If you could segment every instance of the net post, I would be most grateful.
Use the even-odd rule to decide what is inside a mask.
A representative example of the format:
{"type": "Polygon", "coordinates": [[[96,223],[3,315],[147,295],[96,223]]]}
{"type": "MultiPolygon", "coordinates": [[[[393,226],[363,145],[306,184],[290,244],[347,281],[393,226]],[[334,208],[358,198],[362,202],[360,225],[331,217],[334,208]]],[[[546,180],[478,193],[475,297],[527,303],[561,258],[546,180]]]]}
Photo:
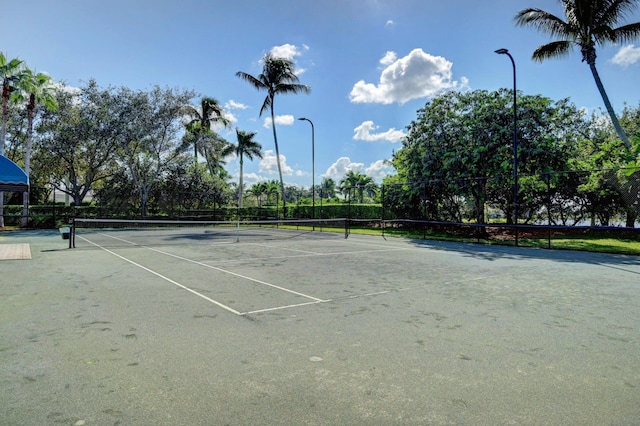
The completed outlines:
{"type": "Polygon", "coordinates": [[[345,218],[344,221],[345,239],[347,239],[349,235],[349,218],[345,218]]]}
{"type": "Polygon", "coordinates": [[[75,248],[75,218],[72,218],[70,223],[69,238],[69,244],[68,248],[75,248]]]}

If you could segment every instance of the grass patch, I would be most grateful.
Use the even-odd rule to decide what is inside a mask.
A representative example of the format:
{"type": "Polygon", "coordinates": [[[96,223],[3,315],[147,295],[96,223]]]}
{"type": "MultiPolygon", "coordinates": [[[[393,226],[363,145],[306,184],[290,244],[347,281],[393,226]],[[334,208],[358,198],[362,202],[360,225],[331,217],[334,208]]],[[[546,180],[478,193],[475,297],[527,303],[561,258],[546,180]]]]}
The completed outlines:
{"type": "MultiPolygon", "coordinates": [[[[620,236],[613,236],[611,231],[580,231],[580,232],[552,235],[550,242],[551,249],[594,252],[640,256],[640,233],[635,231],[621,231],[620,236]]],[[[516,240],[513,236],[506,238],[498,238],[491,236],[480,238],[456,234],[455,232],[445,232],[429,229],[425,230],[413,229],[400,229],[386,228],[383,235],[416,239],[487,244],[492,245],[514,245],[516,240]]],[[[537,237],[519,237],[519,246],[526,247],[549,248],[549,239],[538,235],[537,237]]],[[[351,227],[350,232],[355,234],[382,235],[381,229],[360,227],[351,227]]]]}
{"type": "MultiPolygon", "coordinates": [[[[602,238],[592,237],[586,238],[571,237],[573,238],[551,238],[551,249],[557,249],[607,253],[631,255],[640,255],[640,242],[628,239],[602,238]]],[[[548,248],[549,244],[548,240],[544,239],[528,239],[520,241],[522,246],[530,246],[535,247],[548,248]]]]}

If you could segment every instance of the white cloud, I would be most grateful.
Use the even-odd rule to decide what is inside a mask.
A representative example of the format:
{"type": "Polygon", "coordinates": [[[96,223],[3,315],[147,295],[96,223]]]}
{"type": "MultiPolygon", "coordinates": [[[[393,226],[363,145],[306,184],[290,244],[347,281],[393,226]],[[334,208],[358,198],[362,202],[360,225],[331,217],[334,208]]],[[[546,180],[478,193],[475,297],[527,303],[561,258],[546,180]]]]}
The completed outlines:
{"type": "MultiPolygon", "coordinates": [[[[293,125],[295,121],[295,119],[293,115],[283,115],[279,116],[275,116],[275,121],[276,125],[280,125],[289,126],[293,125]]],[[[271,117],[266,117],[268,118],[265,118],[263,123],[263,127],[269,129],[271,128],[271,117]]]]}
{"type": "Polygon", "coordinates": [[[249,106],[233,100],[229,100],[229,101],[225,103],[224,108],[227,109],[239,109],[243,110],[249,108],[249,106]]]}
{"type": "MultiPolygon", "coordinates": [[[[278,46],[274,46],[269,52],[275,57],[291,60],[303,54],[301,53],[310,50],[309,46],[304,44],[300,47],[288,43],[278,46]]],[[[296,67],[295,72],[296,75],[301,75],[307,70],[304,68],[296,67]]]]}
{"type": "Polygon", "coordinates": [[[614,56],[611,60],[612,63],[625,67],[626,67],[640,61],[640,47],[636,47],[632,44],[622,47],[614,56]]]}
{"type": "MultiPolygon", "coordinates": [[[[281,58],[292,60],[296,57],[301,55],[300,48],[294,45],[288,43],[283,45],[278,46],[274,46],[270,51],[271,54],[276,57],[281,58]]],[[[302,50],[309,50],[308,46],[303,45],[302,50]]]]}
{"type": "Polygon", "coordinates": [[[255,173],[244,173],[243,180],[243,184],[248,187],[252,185],[251,184],[263,181],[266,179],[255,173]]]}
{"type": "Polygon", "coordinates": [[[378,160],[371,164],[366,168],[364,173],[368,176],[372,178],[377,181],[381,181],[387,176],[391,175],[395,173],[395,168],[387,163],[385,160],[378,160]]]}
{"type": "Polygon", "coordinates": [[[356,163],[351,161],[349,157],[341,157],[332,164],[323,175],[323,177],[330,178],[337,182],[339,182],[349,170],[358,171],[362,170],[365,164],[361,163],[356,163]]]}
{"type": "MultiPolygon", "coordinates": [[[[229,125],[231,126],[235,125],[236,122],[237,124],[238,118],[232,112],[226,111],[224,113],[224,117],[229,121],[229,125]]],[[[224,127],[223,125],[217,125],[216,123],[216,126],[220,129],[224,127]]]]}
{"type": "MultiPolygon", "coordinates": [[[[274,150],[268,150],[264,152],[263,157],[260,161],[259,166],[259,170],[261,173],[274,174],[278,173],[277,163],[277,159],[274,150]]],[[[286,157],[280,153],[280,160],[282,172],[283,175],[293,175],[293,170],[290,166],[286,164],[286,157]]]]}
{"type": "Polygon", "coordinates": [[[390,27],[394,25],[395,25],[395,22],[393,20],[389,20],[385,23],[385,27],[390,27]]]}
{"type": "Polygon", "coordinates": [[[379,61],[381,65],[388,66],[392,64],[397,60],[397,56],[395,52],[391,51],[387,51],[383,58],[379,61]]]}
{"type": "Polygon", "coordinates": [[[380,127],[375,125],[373,121],[366,121],[354,129],[354,135],[352,139],[372,142],[375,141],[388,141],[394,143],[401,141],[406,135],[403,131],[392,128],[384,132],[378,133],[372,133],[380,127]]]}
{"type": "Polygon", "coordinates": [[[405,57],[396,60],[394,52],[387,52],[380,62],[387,67],[382,71],[378,84],[367,83],[363,80],[358,81],[353,87],[349,97],[352,103],[372,103],[389,104],[394,103],[403,104],[414,99],[432,97],[446,90],[459,89],[466,87],[469,81],[463,77],[459,82],[453,80],[451,68],[453,64],[443,57],[431,55],[418,48],[412,51],[405,57]]]}

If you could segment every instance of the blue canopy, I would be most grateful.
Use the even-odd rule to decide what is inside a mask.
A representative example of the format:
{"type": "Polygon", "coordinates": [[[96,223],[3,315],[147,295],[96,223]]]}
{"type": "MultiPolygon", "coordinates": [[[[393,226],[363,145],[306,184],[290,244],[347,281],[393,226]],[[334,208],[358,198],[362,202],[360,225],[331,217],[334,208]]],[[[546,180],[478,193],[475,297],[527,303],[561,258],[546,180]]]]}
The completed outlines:
{"type": "Polygon", "coordinates": [[[25,172],[16,164],[5,156],[0,155],[0,191],[9,192],[28,192],[29,188],[29,179],[25,172]]]}

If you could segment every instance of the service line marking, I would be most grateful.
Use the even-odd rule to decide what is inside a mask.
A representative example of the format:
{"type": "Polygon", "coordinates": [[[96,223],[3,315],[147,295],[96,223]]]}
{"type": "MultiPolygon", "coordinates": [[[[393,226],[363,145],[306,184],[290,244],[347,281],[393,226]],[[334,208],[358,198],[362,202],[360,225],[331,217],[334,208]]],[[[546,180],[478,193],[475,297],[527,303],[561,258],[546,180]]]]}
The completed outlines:
{"type": "MultiPolygon", "coordinates": [[[[147,246],[139,245],[140,247],[181,260],[201,266],[250,281],[282,291],[312,300],[315,302],[323,302],[324,300],[319,298],[289,289],[257,279],[233,272],[218,267],[170,253],[147,246]]],[[[136,243],[117,237],[106,234],[103,235],[124,242],[134,245],[138,245],[136,243]]],[[[90,243],[99,247],[101,247],[94,243],[90,243]]],[[[116,256],[126,259],[119,255],[116,256]]]]}
{"type": "Polygon", "coordinates": [[[82,237],[79,237],[91,244],[123,260],[152,274],[166,281],[191,293],[213,304],[237,315],[244,315],[238,311],[196,291],[151,269],[144,266],[131,260],[108,249],[92,242],[82,237]]]}

